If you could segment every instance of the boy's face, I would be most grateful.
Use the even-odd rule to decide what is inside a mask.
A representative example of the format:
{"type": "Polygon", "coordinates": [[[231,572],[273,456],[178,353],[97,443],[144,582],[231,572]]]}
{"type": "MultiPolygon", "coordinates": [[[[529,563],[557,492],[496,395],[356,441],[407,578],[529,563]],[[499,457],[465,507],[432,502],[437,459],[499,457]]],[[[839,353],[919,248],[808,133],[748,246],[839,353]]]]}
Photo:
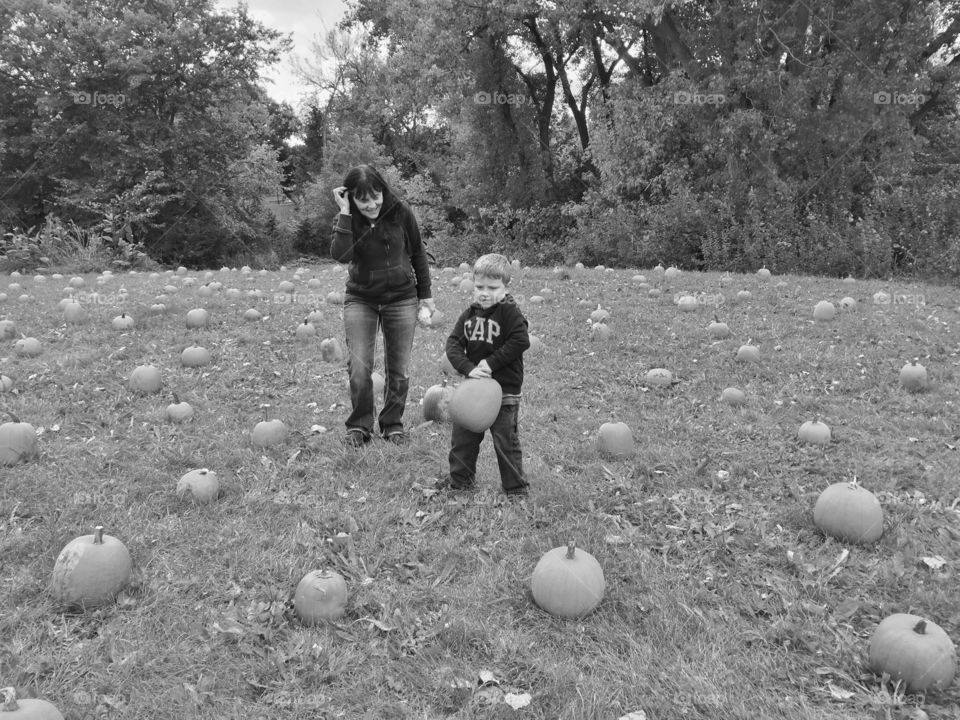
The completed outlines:
{"type": "Polygon", "coordinates": [[[474,281],[473,300],[477,303],[484,309],[491,307],[501,302],[507,293],[507,289],[501,279],[482,276],[475,276],[474,281]]]}

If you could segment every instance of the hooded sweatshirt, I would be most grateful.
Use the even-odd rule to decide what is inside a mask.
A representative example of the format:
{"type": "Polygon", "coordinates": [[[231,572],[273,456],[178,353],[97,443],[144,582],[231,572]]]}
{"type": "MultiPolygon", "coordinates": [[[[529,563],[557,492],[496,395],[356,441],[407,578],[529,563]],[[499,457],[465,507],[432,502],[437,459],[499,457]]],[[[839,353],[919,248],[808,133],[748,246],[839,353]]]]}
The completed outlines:
{"type": "Polygon", "coordinates": [[[348,263],[347,295],[383,304],[414,298],[423,299],[431,297],[431,282],[427,255],[414,214],[406,204],[391,195],[386,195],[379,216],[372,222],[365,217],[340,214],[334,219],[331,247],[331,258],[340,263],[348,263]]]}
{"type": "Polygon", "coordinates": [[[492,376],[500,384],[504,395],[520,395],[524,375],[523,352],[530,347],[527,321],[511,295],[507,294],[502,301],[484,310],[478,303],[472,303],[459,317],[447,339],[445,348],[447,357],[455,370],[465,376],[469,374],[481,360],[486,360],[492,376]]]}

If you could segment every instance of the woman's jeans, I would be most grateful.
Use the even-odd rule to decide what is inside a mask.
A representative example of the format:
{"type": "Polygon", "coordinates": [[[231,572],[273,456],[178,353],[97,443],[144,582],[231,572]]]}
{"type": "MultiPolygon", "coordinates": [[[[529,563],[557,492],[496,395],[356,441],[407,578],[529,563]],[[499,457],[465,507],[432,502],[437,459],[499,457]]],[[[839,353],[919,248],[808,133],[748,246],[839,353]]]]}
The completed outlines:
{"type": "Polygon", "coordinates": [[[413,298],[388,304],[379,304],[353,297],[346,297],[343,314],[348,355],[348,368],[352,411],[346,421],[347,429],[361,429],[368,435],[372,434],[374,423],[374,396],[372,376],[378,331],[382,331],[384,342],[384,374],[385,382],[383,406],[379,415],[379,428],[382,435],[403,430],[402,417],[406,403],[409,385],[408,374],[418,310],[418,300],[413,298]]]}

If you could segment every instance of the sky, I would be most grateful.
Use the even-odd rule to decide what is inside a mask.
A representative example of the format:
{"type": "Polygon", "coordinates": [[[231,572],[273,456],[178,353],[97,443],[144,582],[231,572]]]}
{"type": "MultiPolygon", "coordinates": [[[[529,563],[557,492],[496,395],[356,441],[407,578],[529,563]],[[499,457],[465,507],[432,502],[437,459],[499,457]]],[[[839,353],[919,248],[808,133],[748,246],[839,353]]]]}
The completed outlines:
{"type": "MultiPolygon", "coordinates": [[[[290,52],[275,66],[264,72],[266,79],[274,81],[264,83],[269,95],[278,102],[288,102],[296,111],[301,95],[308,90],[296,77],[293,67],[294,56],[305,60],[311,57],[310,46],[314,38],[333,28],[346,12],[346,4],[341,0],[244,0],[250,15],[268,27],[287,33],[292,33],[293,46],[290,52]]],[[[218,0],[217,7],[225,9],[235,7],[239,0],[218,0]]]]}

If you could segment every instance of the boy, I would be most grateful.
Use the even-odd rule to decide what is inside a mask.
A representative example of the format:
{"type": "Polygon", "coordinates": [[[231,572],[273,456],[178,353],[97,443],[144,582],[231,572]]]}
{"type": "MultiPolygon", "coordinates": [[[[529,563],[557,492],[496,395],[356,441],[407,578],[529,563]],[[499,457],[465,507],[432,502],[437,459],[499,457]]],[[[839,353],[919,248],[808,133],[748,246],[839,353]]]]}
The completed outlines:
{"type": "MultiPolygon", "coordinates": [[[[473,302],[460,316],[446,342],[446,356],[455,370],[465,376],[475,378],[494,378],[501,386],[503,397],[499,414],[490,429],[504,492],[509,496],[525,496],[528,485],[523,474],[517,422],[523,376],[523,353],[530,345],[527,321],[506,288],[511,280],[511,266],[506,257],[498,253],[480,256],[474,266],[473,302]]],[[[476,464],[484,434],[472,431],[453,423],[449,456],[450,474],[440,485],[456,490],[469,490],[475,487],[476,464]]]]}

